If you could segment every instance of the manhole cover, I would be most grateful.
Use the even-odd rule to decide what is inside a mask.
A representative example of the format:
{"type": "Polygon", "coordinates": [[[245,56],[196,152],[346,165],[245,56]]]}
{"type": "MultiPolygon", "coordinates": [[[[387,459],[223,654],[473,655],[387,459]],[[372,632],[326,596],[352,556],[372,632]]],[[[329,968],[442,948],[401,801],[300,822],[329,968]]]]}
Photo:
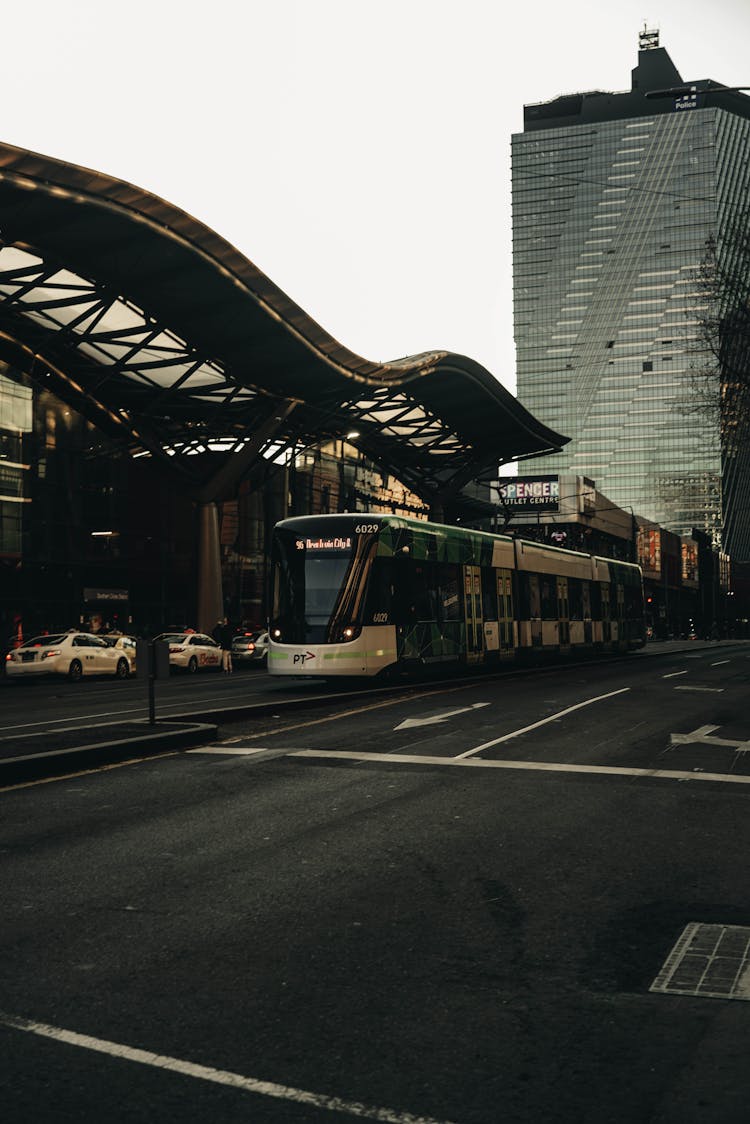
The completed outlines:
{"type": "Polygon", "coordinates": [[[726,999],[750,1000],[750,927],[700,923],[691,923],[686,926],[649,990],[655,992],[726,999]]]}

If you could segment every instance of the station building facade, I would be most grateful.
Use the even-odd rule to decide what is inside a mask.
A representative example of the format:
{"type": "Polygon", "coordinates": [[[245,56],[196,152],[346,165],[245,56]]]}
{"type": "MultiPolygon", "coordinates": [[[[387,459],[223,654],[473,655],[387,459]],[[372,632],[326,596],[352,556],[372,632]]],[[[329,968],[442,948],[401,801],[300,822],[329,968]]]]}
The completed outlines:
{"type": "MultiPolygon", "coordinates": [[[[150,457],[135,457],[101,432],[80,413],[18,370],[0,362],[0,634],[6,647],[11,637],[80,626],[98,630],[119,629],[149,636],[170,627],[195,626],[196,506],[192,496],[150,457]]],[[[371,462],[343,438],[266,460],[238,483],[235,493],[217,506],[224,610],[231,620],[259,627],[265,619],[267,567],[266,545],[275,522],[290,515],[344,511],[383,511],[427,519],[430,507],[395,477],[371,462]]],[[[487,487],[476,487],[477,500],[490,496],[487,487]]]]}
{"type": "Polygon", "coordinates": [[[568,438],[537,421],[492,374],[471,358],[439,349],[378,363],[344,347],[218,233],[146,190],[101,173],[0,142],[0,645],[17,635],[94,623],[149,634],[180,624],[210,630],[223,614],[256,625],[265,615],[266,544],[272,524],[290,514],[342,510],[404,511],[449,523],[493,510],[479,481],[499,464],[558,450],[568,438]]]}
{"type": "Polygon", "coordinates": [[[493,487],[499,501],[497,526],[505,533],[570,549],[637,563],[642,568],[647,629],[653,639],[692,637],[750,637],[750,592],[746,565],[734,562],[703,530],[694,527],[687,535],[679,535],[626,507],[621,507],[598,490],[595,480],[567,473],[540,473],[532,475],[500,477],[493,487]]]}

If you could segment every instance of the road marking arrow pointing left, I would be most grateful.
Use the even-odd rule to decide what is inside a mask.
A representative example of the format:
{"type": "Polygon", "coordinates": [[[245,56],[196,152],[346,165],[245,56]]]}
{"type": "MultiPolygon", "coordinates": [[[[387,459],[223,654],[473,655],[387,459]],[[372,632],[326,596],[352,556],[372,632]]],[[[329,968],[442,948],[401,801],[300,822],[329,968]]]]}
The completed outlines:
{"type": "Polygon", "coordinates": [[[467,707],[454,710],[427,717],[406,719],[393,729],[397,731],[426,725],[430,725],[442,723],[451,717],[490,705],[488,702],[480,702],[467,707]]]}

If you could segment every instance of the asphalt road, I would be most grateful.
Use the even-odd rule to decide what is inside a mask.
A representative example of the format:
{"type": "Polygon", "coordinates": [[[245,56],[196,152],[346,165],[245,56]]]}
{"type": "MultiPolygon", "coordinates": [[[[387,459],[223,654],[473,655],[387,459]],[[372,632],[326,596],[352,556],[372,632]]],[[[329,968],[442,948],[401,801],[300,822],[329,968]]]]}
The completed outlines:
{"type": "Polygon", "coordinates": [[[4,916],[0,962],[0,1103],[7,1121],[323,1121],[364,1119],[492,1124],[549,1121],[678,1124],[746,1121],[750,1089],[746,1052],[750,1007],[748,1001],[649,991],[686,925],[697,922],[740,936],[750,922],[748,894],[750,647],[702,647],[694,651],[383,696],[221,725],[217,740],[194,750],[0,792],[0,887],[4,916]]]}

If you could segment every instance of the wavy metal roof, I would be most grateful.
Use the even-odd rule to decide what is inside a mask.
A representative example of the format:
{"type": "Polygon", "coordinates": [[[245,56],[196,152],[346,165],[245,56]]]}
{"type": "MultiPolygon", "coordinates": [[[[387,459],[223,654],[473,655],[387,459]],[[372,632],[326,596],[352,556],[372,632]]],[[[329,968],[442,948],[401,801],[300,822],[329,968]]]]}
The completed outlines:
{"type": "Polygon", "coordinates": [[[234,459],[245,472],[255,460],[358,431],[357,447],[425,498],[454,493],[496,464],[557,450],[569,440],[541,424],[479,364],[464,356],[438,350],[380,365],[345,349],[228,242],[186,213],[140,188],[90,170],[6,145],[0,145],[0,356],[22,367],[133,450],[162,457],[201,487],[200,451],[242,454],[234,459]]]}

